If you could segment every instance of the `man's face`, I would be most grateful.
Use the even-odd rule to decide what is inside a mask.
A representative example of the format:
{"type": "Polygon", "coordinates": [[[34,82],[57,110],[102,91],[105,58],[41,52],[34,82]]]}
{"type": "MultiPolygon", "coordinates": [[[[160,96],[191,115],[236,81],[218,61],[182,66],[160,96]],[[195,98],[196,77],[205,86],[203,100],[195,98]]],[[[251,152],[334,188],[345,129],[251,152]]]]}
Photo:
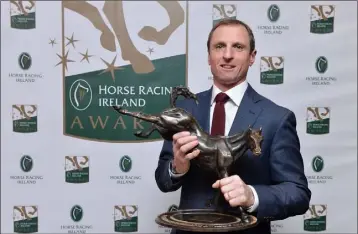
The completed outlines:
{"type": "Polygon", "coordinates": [[[255,59],[256,51],[253,51],[250,55],[250,42],[249,35],[244,26],[238,25],[224,25],[217,28],[212,35],[212,38],[210,43],[208,60],[214,77],[214,83],[219,86],[232,86],[243,80],[246,76],[249,67],[254,63],[255,59]]]}

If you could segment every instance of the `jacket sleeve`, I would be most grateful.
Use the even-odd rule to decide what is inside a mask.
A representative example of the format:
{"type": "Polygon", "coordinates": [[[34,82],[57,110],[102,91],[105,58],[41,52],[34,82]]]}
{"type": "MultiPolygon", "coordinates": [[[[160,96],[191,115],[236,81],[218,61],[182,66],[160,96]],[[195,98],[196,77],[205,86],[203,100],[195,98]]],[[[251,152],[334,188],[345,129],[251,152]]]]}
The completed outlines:
{"type": "MultiPolygon", "coordinates": [[[[158,188],[163,192],[170,192],[178,190],[181,186],[184,180],[185,180],[186,174],[177,178],[174,178],[170,176],[169,171],[169,167],[170,163],[174,156],[173,157],[172,141],[170,141],[164,140],[162,148],[160,153],[157,167],[155,171],[155,178],[158,188]]],[[[177,102],[176,106],[184,109],[189,112],[188,107],[190,102],[187,100],[180,100],[182,101],[177,101],[177,102]]]]}
{"type": "Polygon", "coordinates": [[[260,220],[272,221],[285,219],[289,217],[303,214],[308,210],[311,197],[311,192],[308,187],[307,179],[304,173],[304,165],[300,150],[300,144],[296,129],[296,116],[289,110],[279,125],[279,126],[273,138],[271,149],[269,163],[270,161],[271,183],[273,185],[253,185],[257,193],[259,200],[259,205],[257,211],[257,218],[260,220]]]}
{"type": "Polygon", "coordinates": [[[155,171],[155,178],[158,188],[163,192],[170,192],[178,190],[181,186],[183,181],[184,180],[186,175],[184,175],[178,178],[172,178],[169,173],[169,166],[170,162],[173,158],[172,143],[171,141],[167,141],[165,140],[163,144],[163,146],[159,156],[159,160],[158,165],[155,171]]]}

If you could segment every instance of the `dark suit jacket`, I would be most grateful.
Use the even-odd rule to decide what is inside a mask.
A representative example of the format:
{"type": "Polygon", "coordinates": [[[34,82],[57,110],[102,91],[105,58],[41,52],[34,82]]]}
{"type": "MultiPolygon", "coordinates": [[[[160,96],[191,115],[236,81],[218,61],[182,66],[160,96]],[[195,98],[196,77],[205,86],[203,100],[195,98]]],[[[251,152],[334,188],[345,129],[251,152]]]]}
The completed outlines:
{"type": "MultiPolygon", "coordinates": [[[[300,151],[300,144],[296,129],[296,119],[294,113],[287,109],[276,104],[259,94],[249,85],[245,93],[230,131],[229,135],[245,130],[250,125],[254,128],[262,128],[263,139],[262,144],[262,155],[254,156],[250,150],[235,163],[235,172],[245,183],[254,187],[259,199],[259,205],[256,211],[252,214],[258,218],[259,224],[255,227],[238,233],[258,233],[262,234],[271,233],[269,221],[280,220],[293,216],[303,214],[308,210],[311,196],[304,170],[303,160],[300,151]]],[[[168,173],[169,163],[173,157],[172,142],[164,141],[157,168],[155,172],[155,178],[159,189],[163,192],[177,191],[181,186],[181,195],[179,209],[192,209],[207,208],[207,201],[213,198],[215,190],[211,188],[216,178],[197,167],[191,166],[189,172],[179,179],[172,179],[168,173]]],[[[188,99],[178,102],[177,106],[183,108],[192,113],[205,131],[209,133],[209,121],[211,89],[197,94],[200,105],[196,105],[194,101],[188,99]]],[[[188,233],[177,230],[171,233],[188,233]]]]}

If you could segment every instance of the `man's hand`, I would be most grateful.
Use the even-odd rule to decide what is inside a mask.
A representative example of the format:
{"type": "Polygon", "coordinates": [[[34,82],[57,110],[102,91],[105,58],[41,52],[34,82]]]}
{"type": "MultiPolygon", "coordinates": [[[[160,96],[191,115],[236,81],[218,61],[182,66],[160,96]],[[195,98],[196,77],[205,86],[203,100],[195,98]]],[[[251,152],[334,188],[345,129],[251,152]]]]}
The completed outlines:
{"type": "Polygon", "coordinates": [[[199,150],[194,150],[193,152],[187,153],[190,151],[196,146],[198,145],[198,141],[196,136],[191,136],[189,132],[180,132],[173,135],[173,154],[174,152],[173,166],[178,173],[185,173],[189,170],[190,164],[190,160],[198,156],[200,152],[199,150]]]}
{"type": "Polygon", "coordinates": [[[235,207],[240,206],[246,208],[251,207],[254,203],[254,195],[252,191],[249,186],[244,183],[238,175],[234,175],[229,177],[218,180],[211,186],[214,188],[220,188],[226,200],[229,202],[230,206],[235,207]]]}

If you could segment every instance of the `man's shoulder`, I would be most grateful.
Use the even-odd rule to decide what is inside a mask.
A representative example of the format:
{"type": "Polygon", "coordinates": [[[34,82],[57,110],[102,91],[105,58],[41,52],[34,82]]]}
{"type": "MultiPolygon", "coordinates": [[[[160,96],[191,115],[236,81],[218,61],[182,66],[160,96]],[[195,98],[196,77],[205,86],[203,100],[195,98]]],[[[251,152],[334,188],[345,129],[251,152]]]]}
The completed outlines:
{"type": "Polygon", "coordinates": [[[281,119],[289,114],[294,115],[294,112],[290,109],[289,108],[279,104],[271,99],[261,94],[257,93],[256,95],[258,95],[260,101],[258,102],[257,103],[263,111],[265,115],[268,115],[270,119],[274,119],[281,120],[281,119]]]}

